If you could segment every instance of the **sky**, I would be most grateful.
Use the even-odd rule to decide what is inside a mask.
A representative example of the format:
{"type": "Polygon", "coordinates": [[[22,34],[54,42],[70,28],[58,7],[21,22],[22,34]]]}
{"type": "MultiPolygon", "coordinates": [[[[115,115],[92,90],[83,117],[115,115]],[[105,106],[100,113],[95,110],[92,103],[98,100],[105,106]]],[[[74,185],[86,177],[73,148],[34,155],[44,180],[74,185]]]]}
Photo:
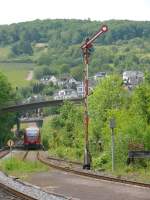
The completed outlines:
{"type": "Polygon", "coordinates": [[[37,19],[86,19],[90,18],[92,20],[103,21],[111,19],[123,19],[141,21],[150,21],[150,0],[0,0],[0,24],[8,24],[26,21],[29,21],[37,19]]]}

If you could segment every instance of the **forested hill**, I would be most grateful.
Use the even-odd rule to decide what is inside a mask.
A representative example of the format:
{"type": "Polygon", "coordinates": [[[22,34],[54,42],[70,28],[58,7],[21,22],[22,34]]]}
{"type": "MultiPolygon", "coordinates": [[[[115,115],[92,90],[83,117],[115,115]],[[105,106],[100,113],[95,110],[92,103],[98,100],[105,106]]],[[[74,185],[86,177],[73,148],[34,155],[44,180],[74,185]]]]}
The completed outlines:
{"type": "MultiPolygon", "coordinates": [[[[27,60],[41,64],[46,64],[62,72],[70,71],[72,73],[78,73],[79,70],[82,64],[81,52],[79,47],[86,37],[91,35],[97,31],[102,24],[107,24],[109,28],[109,32],[106,33],[96,41],[96,50],[93,54],[93,57],[91,63],[91,72],[95,72],[101,70],[106,70],[110,71],[115,70],[130,69],[147,69],[150,64],[150,22],[147,21],[143,22],[139,22],[123,20],[111,20],[103,22],[84,20],[71,20],[62,19],[58,20],[37,20],[30,22],[26,22],[15,24],[0,26],[0,47],[9,49],[9,52],[5,59],[14,59],[18,58],[22,59],[23,55],[27,60]],[[36,43],[42,43],[46,45],[41,48],[37,48],[36,43]]],[[[0,61],[5,60],[0,57],[0,61]]]]}
{"type": "MultiPolygon", "coordinates": [[[[25,22],[16,24],[6,25],[0,26],[0,44],[2,45],[11,44],[23,39],[27,40],[31,42],[49,42],[51,39],[56,47],[58,43],[62,43],[65,45],[69,45],[81,43],[86,36],[93,34],[93,32],[97,31],[100,26],[102,22],[86,20],[42,20],[36,20],[31,22],[25,22]]],[[[106,44],[111,44],[120,40],[129,40],[135,38],[135,37],[150,38],[150,22],[141,22],[117,20],[111,20],[102,23],[109,25],[109,33],[103,37],[97,40],[97,43],[106,44]]]]}

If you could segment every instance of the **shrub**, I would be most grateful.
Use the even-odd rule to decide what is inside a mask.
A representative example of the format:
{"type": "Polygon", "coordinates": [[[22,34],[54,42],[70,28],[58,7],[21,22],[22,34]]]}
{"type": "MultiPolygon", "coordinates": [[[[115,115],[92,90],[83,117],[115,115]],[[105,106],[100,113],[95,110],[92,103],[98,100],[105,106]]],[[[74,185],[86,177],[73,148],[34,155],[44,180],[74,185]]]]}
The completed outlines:
{"type": "Polygon", "coordinates": [[[102,169],[103,166],[108,163],[109,159],[109,156],[105,153],[104,153],[99,157],[97,157],[92,159],[93,167],[94,168],[98,169],[102,169]]]}

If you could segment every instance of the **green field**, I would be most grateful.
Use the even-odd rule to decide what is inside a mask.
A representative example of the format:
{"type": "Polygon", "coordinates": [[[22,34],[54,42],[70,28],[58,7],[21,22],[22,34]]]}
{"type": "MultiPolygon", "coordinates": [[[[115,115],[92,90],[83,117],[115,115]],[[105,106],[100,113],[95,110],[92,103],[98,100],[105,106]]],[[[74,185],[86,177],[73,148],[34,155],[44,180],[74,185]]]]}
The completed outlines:
{"type": "Polygon", "coordinates": [[[6,75],[8,79],[8,80],[12,85],[14,87],[18,86],[19,87],[28,85],[30,81],[26,80],[27,77],[30,70],[33,70],[35,66],[35,64],[27,63],[0,63],[0,71],[6,75]]]}
{"type": "Polygon", "coordinates": [[[0,59],[1,61],[6,60],[8,59],[11,53],[11,51],[10,46],[5,46],[7,47],[0,47],[0,59]]]}

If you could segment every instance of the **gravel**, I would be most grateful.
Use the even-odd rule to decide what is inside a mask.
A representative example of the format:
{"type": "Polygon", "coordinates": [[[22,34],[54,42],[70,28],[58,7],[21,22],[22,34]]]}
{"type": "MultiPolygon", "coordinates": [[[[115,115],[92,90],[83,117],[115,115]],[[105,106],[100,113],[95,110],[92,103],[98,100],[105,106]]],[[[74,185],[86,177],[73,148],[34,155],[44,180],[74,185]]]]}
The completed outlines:
{"type": "Polygon", "coordinates": [[[5,189],[0,188],[0,199],[5,200],[22,200],[20,198],[10,194],[4,190],[5,189]]]}
{"type": "MultiPolygon", "coordinates": [[[[69,200],[69,198],[61,196],[55,194],[51,194],[47,193],[40,188],[40,187],[32,185],[28,183],[24,182],[20,180],[18,180],[12,177],[9,177],[2,172],[0,172],[0,181],[1,183],[18,191],[25,194],[29,194],[27,195],[35,198],[39,200],[67,200],[67,199],[69,200]]],[[[1,200],[1,195],[0,198],[1,200]]],[[[3,197],[2,199],[4,199],[3,197]]]]}

